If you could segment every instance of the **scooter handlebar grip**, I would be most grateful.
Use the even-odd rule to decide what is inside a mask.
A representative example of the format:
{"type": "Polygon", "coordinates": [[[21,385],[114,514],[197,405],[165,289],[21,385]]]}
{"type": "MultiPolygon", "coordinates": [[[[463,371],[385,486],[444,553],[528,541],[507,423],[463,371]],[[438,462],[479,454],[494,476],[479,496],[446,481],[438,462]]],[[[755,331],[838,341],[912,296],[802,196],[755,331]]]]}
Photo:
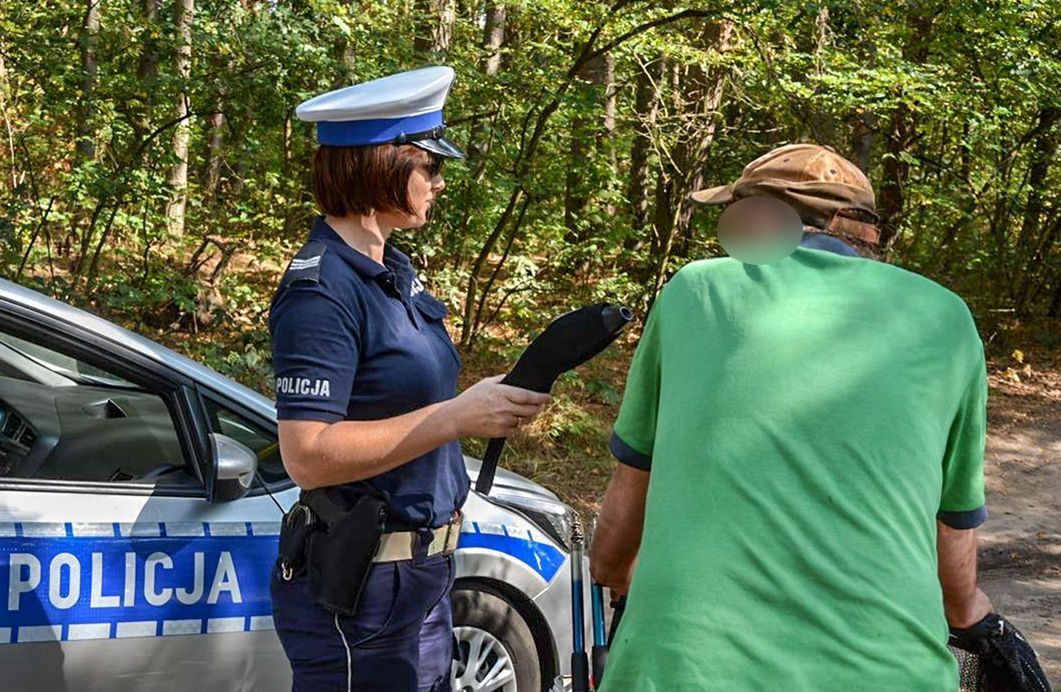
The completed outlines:
{"type": "Polygon", "coordinates": [[[586,654],[584,651],[580,654],[573,652],[571,661],[572,679],[572,692],[590,692],[589,681],[589,662],[586,654]]]}

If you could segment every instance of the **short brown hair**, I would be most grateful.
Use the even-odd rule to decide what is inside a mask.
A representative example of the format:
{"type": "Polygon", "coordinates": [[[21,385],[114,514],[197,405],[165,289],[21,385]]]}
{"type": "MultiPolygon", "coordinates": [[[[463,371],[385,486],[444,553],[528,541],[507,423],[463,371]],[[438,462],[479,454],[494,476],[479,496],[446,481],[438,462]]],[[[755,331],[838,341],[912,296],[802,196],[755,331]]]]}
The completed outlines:
{"type": "Polygon", "coordinates": [[[317,203],[327,215],[342,217],[352,214],[363,215],[374,211],[415,213],[409,202],[408,191],[409,178],[418,167],[425,168],[431,173],[437,165],[432,154],[413,145],[388,144],[356,147],[336,146],[320,146],[315,153],[312,164],[312,185],[317,203]]]}

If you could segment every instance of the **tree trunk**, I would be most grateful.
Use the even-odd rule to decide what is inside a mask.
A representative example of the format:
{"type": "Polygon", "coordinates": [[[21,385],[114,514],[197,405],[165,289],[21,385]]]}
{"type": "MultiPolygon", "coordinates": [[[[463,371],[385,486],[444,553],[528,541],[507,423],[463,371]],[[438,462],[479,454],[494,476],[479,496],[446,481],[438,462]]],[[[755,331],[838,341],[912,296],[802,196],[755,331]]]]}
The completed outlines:
{"type": "MultiPolygon", "coordinates": [[[[353,41],[348,37],[344,37],[340,39],[340,59],[345,69],[345,79],[340,81],[350,84],[357,82],[357,58],[353,41]]],[[[340,4],[346,8],[349,16],[356,17],[358,11],[359,3],[354,0],[340,0],[340,4]]]]}
{"type": "Polygon", "coordinates": [[[851,141],[852,161],[868,176],[873,144],[873,133],[875,126],[875,116],[869,110],[864,110],[856,117],[851,141]]]}
{"type": "MultiPolygon", "coordinates": [[[[482,47],[485,55],[482,65],[482,72],[488,77],[495,77],[501,66],[501,49],[504,44],[507,12],[507,7],[504,1],[491,0],[486,3],[484,29],[482,39],[482,47]]],[[[486,164],[486,158],[490,145],[490,138],[485,135],[483,123],[480,119],[473,123],[468,140],[468,157],[475,173],[471,176],[472,184],[480,177],[486,164]]]]}
{"type": "MultiPolygon", "coordinates": [[[[447,228],[443,240],[443,247],[448,250],[447,254],[454,259],[454,268],[462,267],[464,255],[459,249],[459,244],[467,235],[476,199],[481,193],[480,184],[488,162],[488,155],[493,140],[492,127],[487,128],[497,116],[488,119],[477,119],[472,123],[467,140],[467,150],[470,173],[460,191],[459,198],[460,222],[447,228]]],[[[485,54],[481,66],[484,76],[493,77],[500,71],[502,61],[502,47],[505,43],[505,34],[508,12],[507,0],[487,0],[485,8],[485,19],[481,45],[485,54]]]]}
{"type": "MultiPolygon", "coordinates": [[[[615,58],[610,52],[604,55],[605,60],[603,80],[604,94],[604,119],[602,128],[598,131],[597,144],[598,150],[603,149],[607,156],[609,163],[609,171],[615,171],[617,167],[616,150],[614,144],[614,136],[616,125],[616,118],[618,107],[618,92],[615,74],[615,58]]],[[[602,209],[605,217],[610,218],[615,217],[616,209],[610,201],[605,203],[602,209]]]]}
{"type": "Polygon", "coordinates": [[[101,4],[102,0],[86,0],[86,10],[84,15],[80,40],[82,78],[81,82],[82,90],[79,106],[79,116],[77,142],[77,152],[84,161],[94,159],[96,154],[94,121],[95,109],[94,98],[98,80],[98,64],[97,55],[100,24],[101,4]]]}
{"type": "Polygon", "coordinates": [[[192,51],[192,28],[194,17],[194,0],[178,0],[176,6],[176,25],[178,41],[176,59],[176,72],[181,84],[177,99],[175,114],[180,121],[175,127],[173,138],[173,155],[176,160],[170,172],[168,183],[171,189],[171,198],[166,210],[169,232],[178,238],[183,236],[185,223],[185,212],[187,200],[188,160],[190,134],[188,89],[191,73],[192,51]]]}
{"type": "Polygon", "coordinates": [[[8,115],[8,98],[10,91],[10,86],[4,55],[0,51],[0,112],[4,121],[5,147],[9,162],[12,193],[17,189],[22,178],[18,170],[14,133],[8,115]]]}
{"type": "Polygon", "coordinates": [[[504,42],[507,13],[507,7],[504,0],[487,0],[485,8],[485,20],[482,44],[485,52],[483,67],[484,74],[493,77],[499,72],[501,65],[501,48],[504,42]]]}
{"type": "Polygon", "coordinates": [[[414,7],[417,28],[414,40],[414,48],[421,53],[430,53],[437,58],[443,58],[448,52],[451,44],[453,31],[456,19],[456,0],[415,0],[414,7]]]}
{"type": "MultiPolygon", "coordinates": [[[[302,182],[293,176],[291,171],[293,156],[294,132],[294,122],[292,118],[292,112],[288,111],[284,123],[283,157],[282,172],[282,185],[287,184],[287,189],[281,188],[287,198],[295,199],[302,189],[302,182]]],[[[289,237],[298,225],[298,209],[296,205],[286,204],[284,208],[284,219],[283,232],[285,237],[289,237]]]]}
{"type": "MultiPolygon", "coordinates": [[[[680,195],[677,200],[675,232],[677,244],[677,252],[681,255],[687,255],[691,236],[691,224],[695,208],[687,199],[688,194],[704,187],[704,173],[716,135],[719,123],[724,87],[724,74],[720,68],[708,73],[697,68],[694,73],[695,78],[686,81],[691,86],[690,93],[698,104],[696,122],[701,123],[699,131],[693,133],[688,147],[684,149],[681,156],[683,177],[680,195]]],[[[734,24],[727,20],[713,27],[711,41],[719,53],[725,52],[729,47],[733,34],[734,24]]]]}
{"type": "MultiPolygon", "coordinates": [[[[684,78],[676,65],[671,71],[671,89],[675,113],[685,114],[691,125],[680,137],[667,165],[660,168],[662,175],[657,184],[657,195],[651,263],[653,274],[649,287],[648,301],[650,306],[666,278],[669,259],[675,251],[687,255],[694,207],[687,200],[688,194],[704,185],[704,172],[717,131],[725,75],[719,70],[705,71],[698,66],[690,67],[684,78]],[[658,188],[665,183],[665,189],[658,188]]],[[[728,50],[735,26],[731,21],[726,20],[706,26],[702,40],[719,52],[728,50]]]]}
{"type": "Polygon", "coordinates": [[[1028,192],[1018,244],[1018,249],[1025,253],[1034,246],[1041,228],[1043,206],[1043,193],[1047,188],[1046,181],[1051,166],[1057,153],[1059,133],[1058,123],[1061,123],[1061,108],[1047,107],[1040,110],[1038,115],[1037,134],[1034,140],[1032,157],[1027,180],[1028,192]]]}
{"type": "MultiPolygon", "coordinates": [[[[864,173],[869,174],[870,164],[874,139],[874,132],[877,126],[877,119],[874,113],[864,104],[854,115],[854,124],[850,147],[852,160],[864,173]]],[[[877,63],[877,52],[876,43],[868,39],[862,42],[861,50],[865,52],[865,63],[867,67],[874,68],[877,63]]]]}
{"type": "Polygon", "coordinates": [[[222,91],[218,96],[215,112],[210,115],[208,121],[208,127],[210,135],[208,146],[204,197],[207,205],[214,205],[220,185],[223,154],[225,119],[224,111],[226,94],[222,91]]]}
{"type": "Polygon", "coordinates": [[[507,8],[506,13],[503,45],[507,49],[502,51],[500,57],[500,71],[511,71],[518,68],[519,55],[528,27],[525,26],[526,22],[521,16],[526,10],[521,3],[510,0],[504,0],[507,8]]]}
{"type": "Polygon", "coordinates": [[[159,59],[157,40],[151,36],[161,4],[161,0],[143,0],[141,7],[143,23],[146,29],[138,62],[137,72],[141,97],[141,105],[134,107],[132,125],[139,138],[146,136],[151,128],[151,118],[154,101],[155,84],[157,80],[159,59]]]}
{"type": "Polygon", "coordinates": [[[887,154],[882,165],[882,180],[877,192],[877,209],[880,219],[881,245],[887,247],[893,242],[900,229],[901,217],[905,202],[905,193],[904,189],[909,173],[910,167],[903,157],[915,134],[915,127],[912,121],[912,116],[905,104],[900,104],[893,115],[887,133],[887,154]]]}
{"type": "MultiPolygon", "coordinates": [[[[657,172],[654,215],[650,249],[650,256],[652,271],[648,297],[652,301],[658,289],[657,277],[662,276],[665,271],[666,257],[669,253],[673,237],[674,223],[673,207],[675,185],[680,173],[674,156],[670,155],[661,160],[657,172]]],[[[668,63],[664,75],[667,85],[667,92],[670,96],[672,113],[681,113],[680,74],[680,65],[668,63]]]]}
{"type": "Polygon", "coordinates": [[[585,88],[593,94],[594,116],[598,106],[603,106],[604,116],[603,128],[597,124],[597,118],[580,115],[573,119],[570,135],[569,152],[565,191],[564,220],[568,230],[565,236],[566,242],[574,244],[583,239],[587,229],[580,227],[579,220],[587,204],[589,190],[596,186],[588,174],[584,163],[592,157],[596,147],[614,128],[615,108],[614,103],[609,103],[609,82],[614,84],[614,59],[607,53],[587,62],[578,76],[588,84],[585,88]]]}
{"type": "MultiPolygon", "coordinates": [[[[157,76],[159,59],[157,48],[157,42],[148,35],[144,40],[138,66],[138,76],[142,82],[148,83],[154,81],[157,76]]],[[[142,0],[142,12],[145,23],[150,27],[156,20],[161,4],[161,0],[142,0]]]]}
{"type": "Polygon", "coordinates": [[[1043,192],[1048,189],[1047,181],[1051,166],[1057,155],[1061,133],[1061,107],[1044,107],[1039,112],[1031,162],[1027,178],[1028,194],[1017,244],[1017,266],[1025,269],[1019,273],[1019,286],[1015,286],[1016,308],[1020,311],[1026,306],[1031,288],[1039,283],[1038,268],[1051,249],[1047,234],[1042,233],[1044,205],[1043,192]]]}
{"type": "Polygon", "coordinates": [[[649,161],[661,93],[663,73],[665,62],[663,58],[658,58],[642,65],[636,79],[635,94],[635,107],[636,117],[630,157],[630,175],[627,188],[627,198],[630,204],[633,232],[627,240],[626,246],[627,250],[636,250],[643,245],[645,236],[640,232],[648,229],[650,204],[649,185],[650,178],[649,161]]]}
{"type": "Polygon", "coordinates": [[[1058,281],[1051,305],[1046,316],[1053,318],[1061,318],[1061,281],[1058,281]]]}
{"type": "Polygon", "coordinates": [[[481,249],[470,272],[465,297],[464,312],[460,340],[461,347],[466,347],[470,345],[474,332],[474,327],[476,320],[476,308],[478,296],[478,277],[489,256],[500,237],[513,213],[526,196],[522,188],[517,187],[510,196],[507,206],[502,213],[491,234],[481,249]]]}
{"type": "MultiPolygon", "coordinates": [[[[802,137],[815,142],[832,145],[836,144],[836,129],[833,115],[827,110],[817,106],[813,99],[797,99],[795,106],[800,111],[803,128],[802,137]]],[[[819,79],[824,76],[826,56],[830,48],[832,37],[829,8],[826,3],[820,3],[818,7],[815,23],[814,45],[810,48],[815,60],[814,70],[819,79]]]]}
{"type": "MultiPolygon", "coordinates": [[[[884,160],[882,182],[877,191],[877,207],[880,218],[881,246],[886,249],[893,243],[900,229],[905,201],[905,186],[911,166],[904,159],[907,150],[918,136],[914,115],[905,103],[900,103],[893,114],[887,132],[887,155],[884,160]]],[[[908,20],[912,36],[903,49],[903,58],[920,66],[928,57],[927,39],[932,29],[932,19],[913,13],[908,20]]]]}

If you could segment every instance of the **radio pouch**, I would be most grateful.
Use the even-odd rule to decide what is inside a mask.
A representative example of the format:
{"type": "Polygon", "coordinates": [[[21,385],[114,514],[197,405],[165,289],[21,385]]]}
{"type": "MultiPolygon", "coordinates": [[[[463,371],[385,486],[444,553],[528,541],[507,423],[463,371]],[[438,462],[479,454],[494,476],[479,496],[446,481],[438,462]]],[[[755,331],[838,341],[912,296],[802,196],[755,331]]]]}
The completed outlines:
{"type": "Polygon", "coordinates": [[[277,565],[280,577],[284,582],[289,582],[305,573],[306,569],[306,547],[309,534],[314,529],[315,519],[308,507],[300,502],[296,502],[284,516],[281,525],[279,540],[277,565]]]}
{"type": "Polygon", "coordinates": [[[306,553],[310,590],[317,604],[330,611],[344,615],[354,615],[374,559],[378,552],[386,518],[386,503],[383,497],[368,494],[358,495],[352,502],[328,487],[302,492],[300,502],[311,509],[317,520],[306,541],[306,553]]]}

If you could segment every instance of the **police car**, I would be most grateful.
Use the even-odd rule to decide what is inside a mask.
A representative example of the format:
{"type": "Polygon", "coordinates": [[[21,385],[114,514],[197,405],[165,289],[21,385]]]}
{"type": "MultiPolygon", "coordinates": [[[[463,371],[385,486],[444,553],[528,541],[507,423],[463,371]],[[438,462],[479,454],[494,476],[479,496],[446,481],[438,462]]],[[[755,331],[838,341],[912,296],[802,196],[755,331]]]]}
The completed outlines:
{"type": "MultiPolygon", "coordinates": [[[[279,455],[273,402],[195,362],[102,319],[0,279],[0,599],[0,688],[7,690],[107,690],[290,690],[290,672],[273,628],[268,587],[282,512],[297,500],[298,490],[285,474],[279,455]]],[[[572,512],[554,494],[522,477],[501,470],[489,499],[473,493],[464,507],[467,519],[456,556],[455,629],[461,654],[453,669],[454,691],[538,692],[566,669],[571,643],[568,538],[572,512]]],[[[468,459],[468,472],[475,477],[479,462],[468,459]]]]}

